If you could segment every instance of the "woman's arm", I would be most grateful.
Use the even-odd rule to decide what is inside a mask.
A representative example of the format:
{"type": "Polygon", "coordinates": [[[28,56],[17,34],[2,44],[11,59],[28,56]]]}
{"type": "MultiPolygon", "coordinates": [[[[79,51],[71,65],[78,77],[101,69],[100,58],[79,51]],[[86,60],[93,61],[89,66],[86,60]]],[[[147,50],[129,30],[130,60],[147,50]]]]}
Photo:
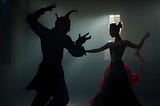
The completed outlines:
{"type": "Polygon", "coordinates": [[[135,44],[131,42],[126,40],[125,42],[127,46],[133,48],[137,49],[141,49],[142,45],[143,46],[145,39],[149,37],[150,35],[151,34],[147,32],[138,45],[135,44]]]}
{"type": "Polygon", "coordinates": [[[111,42],[108,43],[103,46],[99,48],[95,49],[86,50],[86,52],[91,53],[95,53],[103,51],[106,49],[107,49],[111,46],[111,42]]]}

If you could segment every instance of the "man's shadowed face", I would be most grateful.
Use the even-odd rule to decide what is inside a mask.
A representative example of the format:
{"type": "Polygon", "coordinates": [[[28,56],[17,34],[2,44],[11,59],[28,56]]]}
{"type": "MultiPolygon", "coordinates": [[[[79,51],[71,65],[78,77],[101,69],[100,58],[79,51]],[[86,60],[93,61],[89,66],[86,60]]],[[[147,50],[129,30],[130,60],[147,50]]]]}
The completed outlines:
{"type": "Polygon", "coordinates": [[[55,24],[55,27],[59,29],[61,32],[65,34],[70,31],[70,19],[67,19],[63,17],[59,17],[61,18],[58,18],[55,24]]]}

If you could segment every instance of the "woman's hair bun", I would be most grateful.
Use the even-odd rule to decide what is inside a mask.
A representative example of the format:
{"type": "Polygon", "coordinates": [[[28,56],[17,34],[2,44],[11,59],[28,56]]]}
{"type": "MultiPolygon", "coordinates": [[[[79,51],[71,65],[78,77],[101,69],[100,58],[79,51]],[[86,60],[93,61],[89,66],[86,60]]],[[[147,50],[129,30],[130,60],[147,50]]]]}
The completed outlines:
{"type": "Polygon", "coordinates": [[[117,26],[118,28],[122,28],[122,23],[120,21],[117,26]]]}

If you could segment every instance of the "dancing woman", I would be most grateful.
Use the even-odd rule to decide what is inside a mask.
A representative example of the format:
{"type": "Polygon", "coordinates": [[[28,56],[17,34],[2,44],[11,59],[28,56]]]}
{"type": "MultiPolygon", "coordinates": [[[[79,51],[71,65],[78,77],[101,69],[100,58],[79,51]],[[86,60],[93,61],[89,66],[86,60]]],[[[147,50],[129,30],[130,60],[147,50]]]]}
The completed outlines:
{"type": "MultiPolygon", "coordinates": [[[[125,40],[121,39],[120,34],[120,28],[122,28],[122,24],[119,22],[118,26],[114,23],[110,24],[110,28],[109,30],[111,37],[114,37],[115,39],[115,40],[111,42],[107,42],[104,46],[101,47],[96,49],[86,50],[86,52],[91,53],[95,53],[103,51],[107,49],[109,49],[110,50],[111,62],[104,74],[102,78],[102,83],[100,87],[100,91],[97,94],[90,102],[91,106],[142,106],[140,102],[137,99],[133,92],[131,87],[131,83],[129,79],[127,70],[126,65],[123,61],[122,58],[124,52],[126,47],[130,47],[138,50],[137,52],[137,56],[139,56],[140,58],[139,51],[144,43],[145,39],[149,37],[149,32],[148,34],[147,32],[138,45],[135,44],[127,40],[125,40]]],[[[130,74],[132,78],[133,78],[132,74],[130,74]]]]}

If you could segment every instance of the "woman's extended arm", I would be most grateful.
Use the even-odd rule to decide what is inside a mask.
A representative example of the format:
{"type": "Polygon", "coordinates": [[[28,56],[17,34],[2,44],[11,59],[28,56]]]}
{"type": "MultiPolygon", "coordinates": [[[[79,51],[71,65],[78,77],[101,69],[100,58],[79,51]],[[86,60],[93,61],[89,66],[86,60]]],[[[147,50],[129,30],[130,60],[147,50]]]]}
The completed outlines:
{"type": "Polygon", "coordinates": [[[95,53],[103,51],[106,49],[107,49],[111,46],[111,42],[108,43],[103,46],[99,48],[95,49],[86,50],[86,52],[91,53],[95,53]]]}
{"type": "Polygon", "coordinates": [[[141,49],[142,45],[143,47],[144,41],[144,40],[150,36],[150,33],[147,32],[138,45],[134,44],[129,41],[126,41],[126,45],[129,47],[137,49],[141,49]]]}

